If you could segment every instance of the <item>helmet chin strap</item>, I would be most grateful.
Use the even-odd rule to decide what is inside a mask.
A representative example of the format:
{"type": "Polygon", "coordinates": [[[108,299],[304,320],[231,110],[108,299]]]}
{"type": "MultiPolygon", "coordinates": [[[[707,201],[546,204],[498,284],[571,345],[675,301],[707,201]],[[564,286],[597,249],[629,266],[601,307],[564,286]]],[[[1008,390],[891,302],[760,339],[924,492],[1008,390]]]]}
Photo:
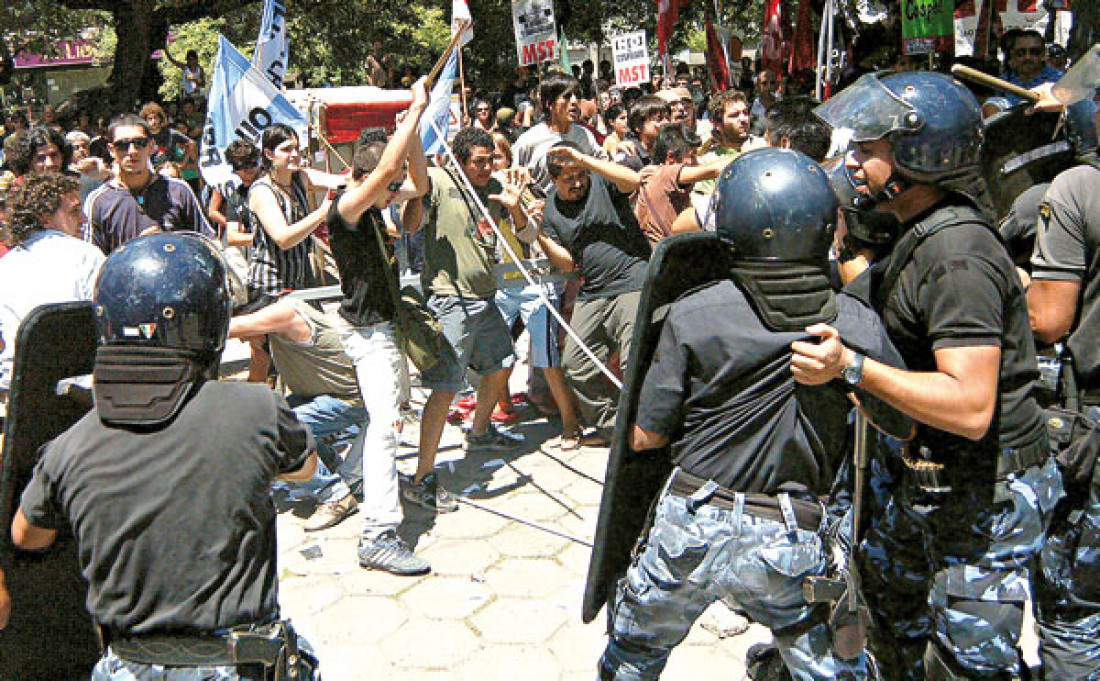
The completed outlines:
{"type": "Polygon", "coordinates": [[[877,192],[867,195],[861,194],[854,199],[853,204],[858,211],[868,211],[873,209],[883,202],[893,200],[912,187],[913,183],[894,170],[885,183],[883,188],[877,192]]]}

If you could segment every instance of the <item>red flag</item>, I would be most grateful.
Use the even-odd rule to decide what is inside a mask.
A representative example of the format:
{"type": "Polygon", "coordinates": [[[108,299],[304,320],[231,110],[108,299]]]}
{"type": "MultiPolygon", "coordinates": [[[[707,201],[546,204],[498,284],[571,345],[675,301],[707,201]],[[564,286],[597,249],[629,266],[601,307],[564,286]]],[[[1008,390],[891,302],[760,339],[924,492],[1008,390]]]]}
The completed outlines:
{"type": "Polygon", "coordinates": [[[762,68],[773,72],[778,75],[782,73],[785,59],[789,56],[790,47],[788,22],[781,0],[767,0],[762,41],[762,68]]]}
{"type": "Polygon", "coordinates": [[[711,90],[727,91],[729,84],[729,69],[720,39],[710,19],[705,22],[706,38],[706,60],[711,82],[711,90]]]}
{"type": "Polygon", "coordinates": [[[800,0],[793,37],[791,54],[788,71],[791,75],[803,71],[813,71],[817,66],[815,37],[813,32],[812,23],[813,15],[809,0],[800,0]]]}
{"type": "Polygon", "coordinates": [[[667,45],[671,38],[674,26],[678,19],[680,9],[688,4],[691,0],[657,0],[658,12],[658,29],[657,27],[659,55],[664,56],[667,54],[667,45]]]}

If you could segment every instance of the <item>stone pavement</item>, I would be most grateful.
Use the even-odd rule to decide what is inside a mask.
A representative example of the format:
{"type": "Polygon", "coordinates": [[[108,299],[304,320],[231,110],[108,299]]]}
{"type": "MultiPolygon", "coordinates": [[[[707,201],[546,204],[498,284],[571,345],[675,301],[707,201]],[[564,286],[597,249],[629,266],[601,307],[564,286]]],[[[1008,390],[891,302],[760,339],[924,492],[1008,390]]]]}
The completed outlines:
{"type": "MultiPolygon", "coordinates": [[[[433,566],[432,574],[420,577],[398,577],[357,567],[358,515],[320,533],[304,533],[299,508],[279,516],[280,588],[284,612],[318,649],[326,681],[376,679],[591,680],[604,645],[605,613],[589,625],[582,624],[580,612],[584,583],[606,465],[607,449],[598,447],[565,452],[555,447],[558,424],[540,417],[512,427],[527,437],[527,447],[512,454],[464,455],[460,429],[447,425],[441,448],[439,471],[442,484],[469,499],[458,512],[438,516],[407,503],[401,533],[433,566]]],[[[768,639],[767,630],[754,626],[745,634],[720,639],[712,630],[731,624],[732,615],[719,603],[698,622],[686,641],[673,652],[665,679],[743,679],[745,650],[753,643],[768,639]]],[[[402,435],[400,470],[412,474],[415,463],[417,430],[414,424],[402,435]]]]}

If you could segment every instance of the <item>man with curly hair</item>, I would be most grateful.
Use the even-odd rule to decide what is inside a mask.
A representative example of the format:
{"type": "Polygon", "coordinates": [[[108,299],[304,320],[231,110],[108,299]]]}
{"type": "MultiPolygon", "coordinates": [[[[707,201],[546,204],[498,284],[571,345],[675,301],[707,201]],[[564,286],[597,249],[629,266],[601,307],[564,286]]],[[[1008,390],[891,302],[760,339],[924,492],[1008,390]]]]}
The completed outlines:
{"type": "Polygon", "coordinates": [[[82,227],[86,219],[82,210],[78,179],[53,172],[27,175],[23,184],[10,194],[7,203],[7,216],[11,251],[0,260],[0,392],[6,391],[10,383],[15,336],[24,317],[39,305],[76,300],[91,300],[98,271],[105,258],[100,249],[82,240],[82,227]]]}

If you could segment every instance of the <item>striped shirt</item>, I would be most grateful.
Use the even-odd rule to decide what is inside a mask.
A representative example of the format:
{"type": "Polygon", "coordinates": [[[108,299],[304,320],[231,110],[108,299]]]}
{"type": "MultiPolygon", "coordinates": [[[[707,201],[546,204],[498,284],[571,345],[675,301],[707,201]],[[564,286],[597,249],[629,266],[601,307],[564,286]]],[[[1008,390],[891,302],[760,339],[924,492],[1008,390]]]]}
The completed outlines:
{"type": "MultiPolygon", "coordinates": [[[[250,297],[254,298],[259,295],[278,296],[284,291],[305,288],[311,275],[310,263],[311,241],[308,237],[289,249],[281,249],[261,225],[255,232],[249,270],[249,287],[250,297]]],[[[299,173],[292,175],[293,201],[288,201],[285,195],[274,185],[270,175],[264,176],[250,187],[249,196],[257,192],[262,200],[276,199],[288,225],[293,224],[304,218],[309,212],[306,190],[299,173]]]]}
{"type": "Polygon", "coordinates": [[[193,231],[213,239],[218,237],[209,224],[193,192],[187,183],[177,179],[154,175],[143,189],[134,191],[113,180],[102,184],[85,199],[84,211],[89,220],[85,235],[87,240],[99,247],[108,256],[124,243],[138,236],[147,229],[158,227],[163,231],[193,231]]]}

